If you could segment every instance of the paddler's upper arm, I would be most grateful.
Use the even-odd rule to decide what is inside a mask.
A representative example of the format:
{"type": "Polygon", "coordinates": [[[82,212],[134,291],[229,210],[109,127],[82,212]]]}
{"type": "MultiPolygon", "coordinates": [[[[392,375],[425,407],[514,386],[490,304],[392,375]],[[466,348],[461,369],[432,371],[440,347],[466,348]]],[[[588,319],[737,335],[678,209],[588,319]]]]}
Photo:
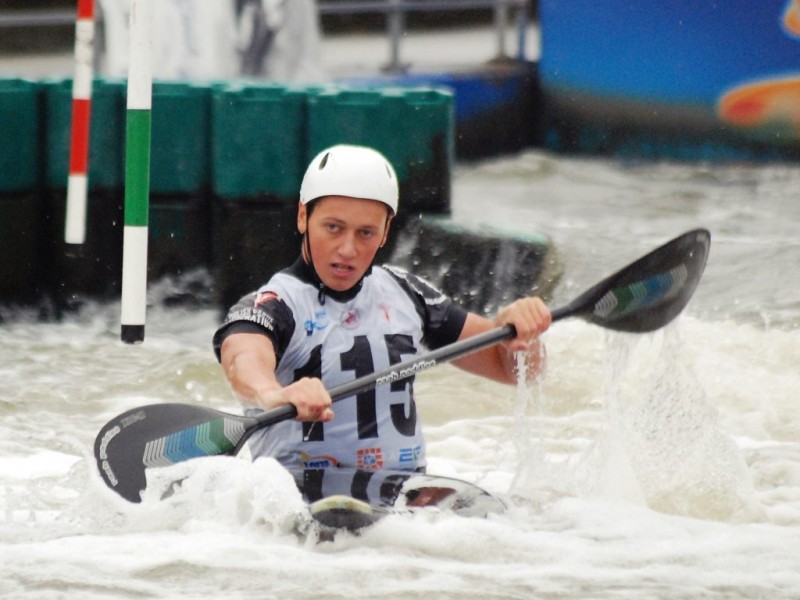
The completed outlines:
{"type": "Polygon", "coordinates": [[[279,362],[291,339],[295,324],[293,313],[286,304],[275,292],[263,292],[259,291],[246,295],[235,305],[230,309],[223,323],[214,334],[212,343],[218,360],[222,360],[222,346],[229,337],[242,334],[252,334],[267,338],[277,361],[279,362]]]}
{"type": "Polygon", "coordinates": [[[274,373],[276,362],[274,347],[270,338],[262,333],[248,332],[240,333],[233,333],[225,337],[220,348],[220,362],[226,374],[230,378],[243,363],[260,369],[267,369],[274,373]]]}
{"type": "Polygon", "coordinates": [[[221,345],[221,364],[232,389],[241,402],[254,406],[260,406],[260,399],[267,397],[270,393],[281,389],[275,374],[277,362],[273,345],[269,337],[260,333],[234,333],[225,337],[221,345]]]}

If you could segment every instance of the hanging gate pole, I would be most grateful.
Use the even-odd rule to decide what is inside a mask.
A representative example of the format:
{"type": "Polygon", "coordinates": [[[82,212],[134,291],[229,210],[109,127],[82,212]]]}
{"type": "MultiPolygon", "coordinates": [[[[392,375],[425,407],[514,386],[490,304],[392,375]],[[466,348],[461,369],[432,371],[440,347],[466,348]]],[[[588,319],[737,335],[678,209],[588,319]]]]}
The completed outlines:
{"type": "Polygon", "coordinates": [[[75,39],[75,71],[72,89],[72,114],[68,182],[64,239],[67,244],[84,244],[85,238],[88,185],[88,158],[93,74],[95,25],[94,20],[94,0],[78,0],[75,39]]]}

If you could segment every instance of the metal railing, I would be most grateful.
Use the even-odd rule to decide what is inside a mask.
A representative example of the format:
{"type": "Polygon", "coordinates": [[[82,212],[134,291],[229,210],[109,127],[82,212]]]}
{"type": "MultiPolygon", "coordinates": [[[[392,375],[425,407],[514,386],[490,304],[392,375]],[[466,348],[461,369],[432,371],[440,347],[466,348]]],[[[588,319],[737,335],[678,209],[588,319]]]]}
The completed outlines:
{"type": "Polygon", "coordinates": [[[317,1],[319,14],[353,14],[382,13],[387,17],[387,34],[390,46],[390,59],[384,70],[391,72],[403,72],[407,67],[400,59],[400,43],[406,32],[406,15],[411,12],[438,12],[493,9],[494,15],[494,26],[497,43],[497,57],[507,57],[506,49],[507,35],[509,27],[509,14],[513,9],[516,13],[514,19],[517,31],[517,58],[524,59],[527,24],[527,16],[531,0],[352,0],[348,2],[331,2],[317,1]]]}
{"type": "MultiPolygon", "coordinates": [[[[390,46],[390,59],[384,70],[392,72],[399,72],[405,69],[400,57],[401,40],[406,35],[406,17],[409,12],[444,12],[492,9],[494,14],[494,27],[497,43],[497,57],[507,57],[506,48],[511,11],[515,12],[514,20],[517,33],[517,58],[524,58],[528,11],[531,0],[356,0],[337,2],[318,0],[316,4],[320,15],[371,14],[385,14],[387,21],[387,35],[390,46]]],[[[64,9],[52,9],[48,10],[12,10],[0,12],[0,29],[9,28],[59,26],[74,24],[76,16],[74,10],[64,9]]]]}
{"type": "Polygon", "coordinates": [[[54,26],[61,26],[74,24],[76,19],[76,11],[67,9],[52,9],[48,10],[16,10],[0,11],[0,29],[5,28],[16,28],[54,26]]]}

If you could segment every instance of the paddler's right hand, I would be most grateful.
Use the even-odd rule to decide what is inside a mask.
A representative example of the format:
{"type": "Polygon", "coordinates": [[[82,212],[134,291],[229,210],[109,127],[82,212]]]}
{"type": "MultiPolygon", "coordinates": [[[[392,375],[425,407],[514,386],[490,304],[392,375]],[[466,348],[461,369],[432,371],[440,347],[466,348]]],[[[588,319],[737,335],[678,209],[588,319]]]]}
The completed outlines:
{"type": "Polygon", "coordinates": [[[284,404],[293,404],[296,408],[298,413],[296,420],[303,422],[325,422],[330,421],[335,417],[332,408],[332,400],[319,378],[303,378],[277,391],[270,392],[259,397],[259,404],[266,409],[272,408],[284,404]]]}

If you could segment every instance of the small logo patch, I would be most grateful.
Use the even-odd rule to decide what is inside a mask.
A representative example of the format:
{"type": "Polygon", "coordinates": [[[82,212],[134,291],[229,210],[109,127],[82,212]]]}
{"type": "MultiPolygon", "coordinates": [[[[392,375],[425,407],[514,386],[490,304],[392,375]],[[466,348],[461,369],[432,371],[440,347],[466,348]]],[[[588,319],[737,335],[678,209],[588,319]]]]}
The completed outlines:
{"type": "Polygon", "coordinates": [[[390,307],[387,303],[382,302],[380,304],[379,302],[379,307],[383,313],[384,317],[387,322],[391,322],[391,316],[390,307]]]}
{"type": "Polygon", "coordinates": [[[339,462],[335,457],[327,455],[317,456],[312,457],[304,453],[301,456],[304,468],[313,469],[322,469],[332,467],[338,467],[339,462]]]}
{"type": "Polygon", "coordinates": [[[279,296],[275,292],[269,291],[265,291],[257,294],[254,303],[254,307],[257,307],[267,302],[274,300],[278,300],[279,296]]]}
{"type": "Polygon", "coordinates": [[[358,310],[354,308],[343,312],[340,318],[340,322],[343,327],[349,329],[356,327],[360,319],[360,314],[358,310]]]}
{"type": "Polygon", "coordinates": [[[409,448],[403,448],[399,450],[399,463],[409,463],[418,461],[421,455],[421,446],[417,445],[417,446],[409,448]]]}
{"type": "Polygon", "coordinates": [[[377,470],[383,468],[383,463],[382,448],[364,448],[357,451],[357,468],[361,470],[377,470]]]}
{"type": "Polygon", "coordinates": [[[307,336],[311,336],[315,330],[324,330],[328,325],[327,313],[324,311],[320,311],[315,313],[314,317],[305,321],[303,326],[307,336]]]}

